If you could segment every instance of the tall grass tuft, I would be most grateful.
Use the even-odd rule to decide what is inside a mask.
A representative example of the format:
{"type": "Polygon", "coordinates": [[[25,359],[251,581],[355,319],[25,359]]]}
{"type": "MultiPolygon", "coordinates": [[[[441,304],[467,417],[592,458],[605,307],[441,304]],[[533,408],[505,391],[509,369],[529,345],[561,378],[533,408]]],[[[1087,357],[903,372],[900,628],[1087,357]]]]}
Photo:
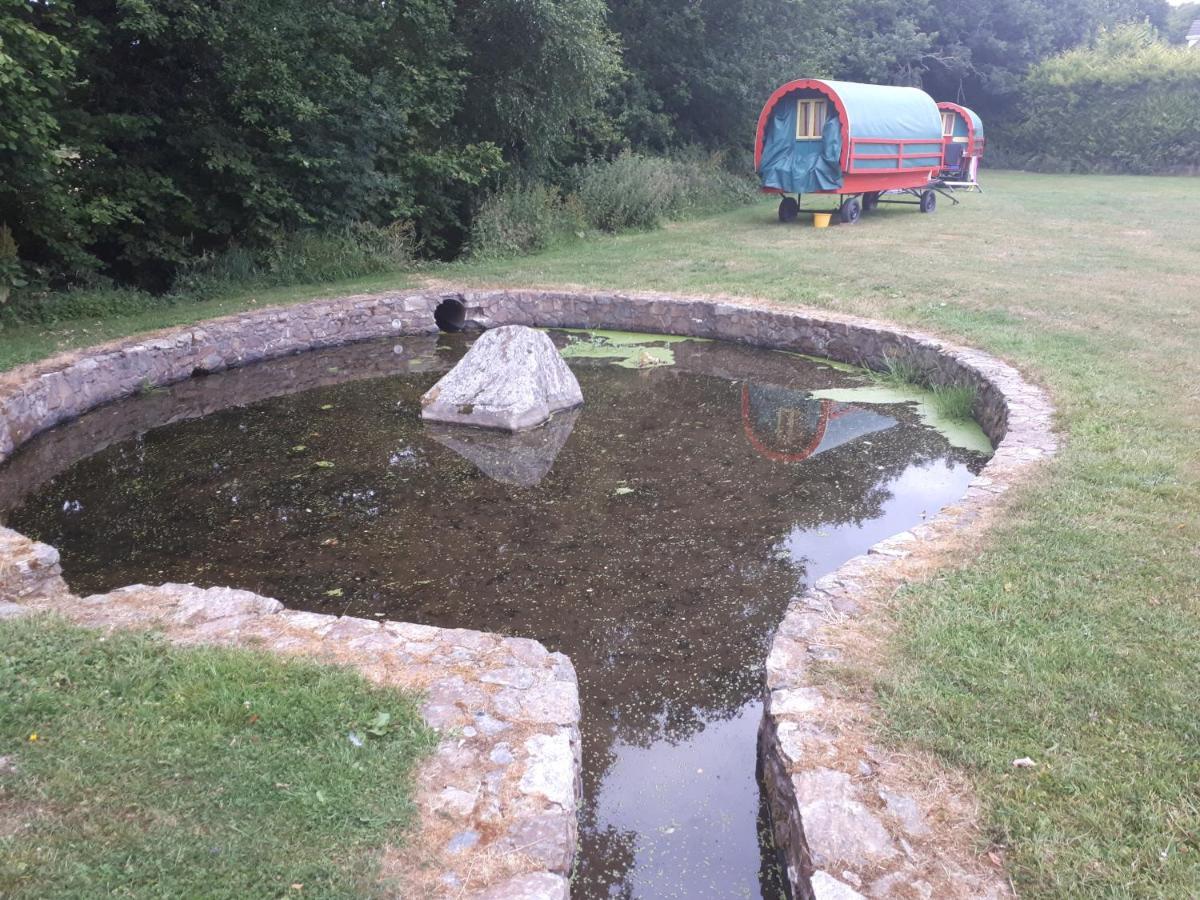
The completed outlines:
{"type": "Polygon", "coordinates": [[[930,392],[932,405],[943,418],[955,421],[973,421],[977,392],[974,387],[963,385],[929,385],[927,377],[920,367],[908,360],[885,357],[882,370],[870,372],[871,379],[879,384],[902,389],[918,388],[930,392]]]}
{"type": "Polygon", "coordinates": [[[884,356],[882,369],[870,371],[870,378],[877,383],[892,386],[904,388],[915,386],[926,387],[927,383],[926,377],[920,367],[908,360],[884,356]]]}
{"type": "Polygon", "coordinates": [[[942,417],[956,421],[971,421],[974,417],[974,408],[977,397],[977,392],[975,388],[968,386],[936,386],[932,389],[934,406],[942,417]]]}

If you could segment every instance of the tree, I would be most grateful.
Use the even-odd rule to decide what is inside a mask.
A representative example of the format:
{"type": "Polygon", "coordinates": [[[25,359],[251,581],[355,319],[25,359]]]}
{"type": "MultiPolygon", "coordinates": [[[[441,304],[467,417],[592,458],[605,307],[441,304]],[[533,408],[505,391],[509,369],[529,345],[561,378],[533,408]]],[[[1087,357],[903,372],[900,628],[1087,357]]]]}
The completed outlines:
{"type": "Polygon", "coordinates": [[[507,158],[534,172],[544,168],[572,143],[577,123],[590,119],[620,72],[620,56],[613,36],[605,24],[606,9],[603,0],[458,0],[453,33],[465,51],[466,78],[463,102],[456,118],[457,130],[467,141],[488,140],[502,147],[507,158]]]}
{"type": "Polygon", "coordinates": [[[1167,21],[1163,29],[1164,39],[1171,43],[1180,44],[1184,43],[1193,23],[1200,19],[1200,2],[1190,2],[1171,7],[1167,17],[1167,21]]]}
{"type": "Polygon", "coordinates": [[[1165,0],[933,0],[922,27],[937,34],[936,51],[922,59],[922,83],[936,98],[965,102],[984,114],[1006,115],[1030,67],[1043,59],[1092,39],[1102,27],[1148,20],[1157,25],[1164,23],[1167,9],[1165,0]]]}
{"type": "Polygon", "coordinates": [[[706,0],[702,3],[680,3],[673,0],[610,0],[610,22],[621,40],[628,77],[613,96],[612,113],[634,146],[660,150],[691,143],[717,149],[748,144],[752,137],[755,118],[770,91],[784,81],[801,75],[832,75],[835,56],[832,49],[833,4],[824,0],[706,0]]]}
{"type": "Polygon", "coordinates": [[[80,204],[60,180],[70,153],[64,152],[59,118],[64,94],[75,73],[76,53],[58,34],[65,32],[69,13],[60,6],[35,7],[22,0],[0,0],[0,229],[5,229],[5,282],[12,285],[20,276],[14,255],[23,249],[45,258],[55,257],[57,268],[88,270],[91,260],[74,239],[81,214],[80,204]]]}
{"type": "MultiPolygon", "coordinates": [[[[166,287],[178,265],[197,254],[238,243],[263,248],[295,229],[414,218],[432,232],[443,209],[443,193],[456,184],[478,184],[500,166],[499,152],[484,143],[454,143],[449,126],[463,95],[462,53],[451,33],[451,0],[408,0],[401,4],[371,0],[225,0],[200,4],[185,0],[88,0],[51,4],[18,1],[20,20],[54,46],[69,47],[72,77],[58,76],[43,132],[60,160],[49,185],[14,198],[23,255],[63,270],[62,242],[43,227],[66,195],[78,209],[74,247],[118,280],[155,288],[166,287]]],[[[27,182],[40,170],[29,160],[23,166],[27,182]]],[[[32,61],[21,68],[31,78],[38,71],[32,61]]]]}
{"type": "Polygon", "coordinates": [[[1152,27],[1142,24],[1103,30],[1090,46],[1079,47],[1047,59],[1032,69],[1021,94],[1025,119],[1016,131],[1015,142],[1031,164],[1059,170],[1151,173],[1194,170],[1200,166],[1200,54],[1182,47],[1161,42],[1152,27]]]}

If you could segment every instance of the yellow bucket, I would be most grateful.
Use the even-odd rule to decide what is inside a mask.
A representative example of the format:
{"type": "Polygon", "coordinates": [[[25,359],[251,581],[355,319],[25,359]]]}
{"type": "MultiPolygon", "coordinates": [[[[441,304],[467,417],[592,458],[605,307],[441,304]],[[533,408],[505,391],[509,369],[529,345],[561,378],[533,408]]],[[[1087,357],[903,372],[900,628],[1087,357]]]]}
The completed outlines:
{"type": "Polygon", "coordinates": [[[829,226],[832,218],[832,214],[827,212],[813,212],[813,226],[816,228],[825,228],[829,226]]]}

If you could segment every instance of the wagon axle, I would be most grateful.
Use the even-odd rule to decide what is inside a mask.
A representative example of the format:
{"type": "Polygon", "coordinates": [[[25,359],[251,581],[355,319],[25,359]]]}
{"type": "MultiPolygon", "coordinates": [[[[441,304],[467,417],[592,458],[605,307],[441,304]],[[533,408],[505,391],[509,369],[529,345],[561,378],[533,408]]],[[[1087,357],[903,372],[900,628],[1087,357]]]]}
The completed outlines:
{"type": "MultiPolygon", "coordinates": [[[[836,214],[841,222],[854,225],[861,217],[862,213],[874,210],[881,204],[908,205],[917,205],[922,213],[933,213],[936,209],[936,199],[939,194],[949,199],[954,206],[961,202],[953,195],[954,187],[939,181],[922,188],[908,188],[866,192],[860,195],[838,195],[839,204],[831,209],[813,209],[808,211],[836,214]],[[902,196],[907,196],[915,199],[896,199],[902,196]]],[[[780,221],[786,223],[794,221],[801,211],[799,196],[795,197],[784,196],[780,202],[778,213],[780,221]]]]}

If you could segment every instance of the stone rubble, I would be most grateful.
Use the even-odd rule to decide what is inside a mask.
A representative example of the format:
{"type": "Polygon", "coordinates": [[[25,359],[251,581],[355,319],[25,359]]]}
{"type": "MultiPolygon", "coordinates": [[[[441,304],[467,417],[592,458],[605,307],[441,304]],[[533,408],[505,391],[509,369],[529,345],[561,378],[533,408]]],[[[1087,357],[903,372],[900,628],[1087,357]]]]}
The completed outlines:
{"type": "MultiPolygon", "coordinates": [[[[1011,486],[1056,452],[1052,406],[1043,392],[1002,361],[931,337],[850,316],[707,297],[686,298],[645,293],[484,290],[361,295],[251,312],[63,354],[0,375],[0,461],[34,436],[105,403],[154,387],[285,355],[390,335],[436,333],[433,309],[447,297],[462,303],[465,317],[482,326],[597,327],[739,341],[878,369],[899,359],[931,385],[967,385],[976,389],[975,416],[997,450],[957,505],[854,558],[793,600],[775,635],[767,660],[760,751],[777,844],[785,856],[793,895],[798,898],[1003,897],[1010,894],[1002,875],[976,858],[952,858],[937,840],[939,827],[927,797],[914,796],[911,786],[890,784],[894,760],[860,745],[852,725],[872,712],[824,695],[809,679],[813,661],[839,659],[838,633],[909,578],[919,577],[968,528],[974,529],[1011,486]]],[[[445,894],[498,899],[568,897],[579,780],[578,695],[569,661],[530,641],[451,629],[323,616],[280,609],[275,601],[221,588],[199,600],[194,587],[135,587],[79,602],[61,584],[55,551],[0,528],[0,618],[47,607],[97,626],[143,627],[154,622],[180,640],[232,643],[262,642],[278,651],[351,661],[375,680],[427,689],[424,717],[447,736],[421,775],[421,809],[426,820],[452,823],[439,856],[445,894]]],[[[83,430],[70,439],[94,446],[121,437],[119,424],[109,424],[112,435],[83,430]]]]}

